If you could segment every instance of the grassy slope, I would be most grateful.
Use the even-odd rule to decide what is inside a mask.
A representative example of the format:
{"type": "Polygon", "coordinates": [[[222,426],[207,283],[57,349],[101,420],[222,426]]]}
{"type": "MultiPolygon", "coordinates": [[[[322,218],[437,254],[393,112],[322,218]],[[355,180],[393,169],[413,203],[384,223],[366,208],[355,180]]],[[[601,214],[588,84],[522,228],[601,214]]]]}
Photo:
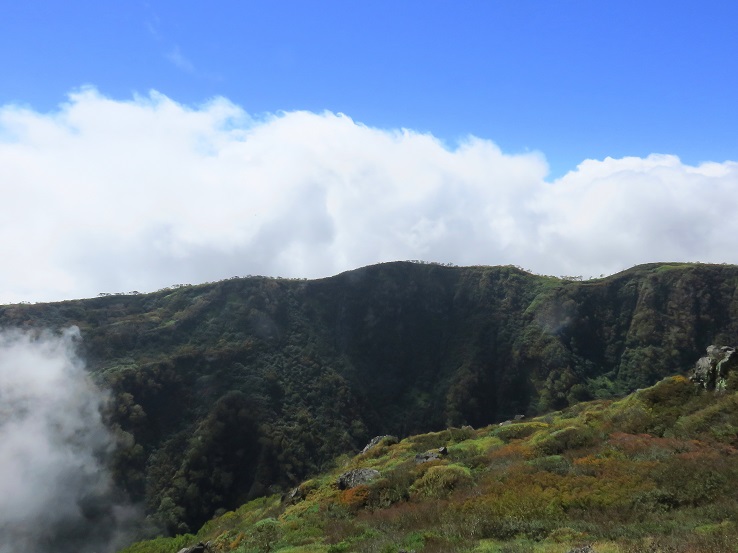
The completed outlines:
{"type": "Polygon", "coordinates": [[[337,468],[300,484],[305,499],[292,505],[276,496],[256,500],[207,523],[196,536],[182,536],[135,544],[122,553],[167,553],[199,540],[212,540],[216,552],[298,551],[313,552],[365,551],[394,552],[398,550],[492,552],[564,552],[581,544],[594,544],[596,552],[687,551],[725,552],[738,550],[738,498],[733,491],[738,480],[738,394],[733,380],[724,394],[709,393],[678,375],[619,400],[596,400],[528,420],[476,429],[456,428],[409,437],[395,444],[384,443],[366,453],[336,461],[337,468]],[[382,476],[369,484],[342,491],[335,485],[338,474],[353,468],[376,468],[382,476]],[[415,464],[415,454],[447,445],[449,455],[438,461],[415,464]]]}

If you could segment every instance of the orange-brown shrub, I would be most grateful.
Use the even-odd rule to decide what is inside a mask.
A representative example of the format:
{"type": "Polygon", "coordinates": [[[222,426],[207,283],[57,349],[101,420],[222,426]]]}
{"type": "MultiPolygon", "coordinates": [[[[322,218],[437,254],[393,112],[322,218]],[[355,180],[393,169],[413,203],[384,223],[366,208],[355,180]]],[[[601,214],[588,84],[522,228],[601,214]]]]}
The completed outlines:
{"type": "Polygon", "coordinates": [[[358,485],[358,486],[344,490],[339,495],[338,500],[339,504],[352,511],[355,511],[361,508],[366,504],[371,492],[369,487],[366,485],[358,485]]]}

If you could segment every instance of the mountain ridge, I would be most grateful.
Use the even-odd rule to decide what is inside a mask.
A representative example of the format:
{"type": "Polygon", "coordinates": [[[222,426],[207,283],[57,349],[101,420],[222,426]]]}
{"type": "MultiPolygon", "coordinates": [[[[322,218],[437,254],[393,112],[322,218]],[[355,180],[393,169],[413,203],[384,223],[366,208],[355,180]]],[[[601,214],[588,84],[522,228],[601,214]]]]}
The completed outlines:
{"type": "Polygon", "coordinates": [[[268,493],[273,485],[285,490],[330,463],[338,454],[359,448],[373,436],[383,434],[408,435],[467,424],[477,427],[523,414],[530,416],[590,399],[615,397],[652,384],[692,362],[711,343],[734,343],[738,330],[738,270],[737,266],[659,263],[638,266],[605,278],[583,281],[535,275],[515,267],[459,267],[405,262],[370,266],[312,281],[253,277],[163,290],[150,294],[116,295],[57,303],[0,306],[0,326],[27,329],[79,327],[83,338],[81,353],[93,378],[113,395],[108,419],[121,443],[113,463],[117,481],[134,499],[144,501],[151,516],[171,532],[194,530],[215,513],[268,493]]]}

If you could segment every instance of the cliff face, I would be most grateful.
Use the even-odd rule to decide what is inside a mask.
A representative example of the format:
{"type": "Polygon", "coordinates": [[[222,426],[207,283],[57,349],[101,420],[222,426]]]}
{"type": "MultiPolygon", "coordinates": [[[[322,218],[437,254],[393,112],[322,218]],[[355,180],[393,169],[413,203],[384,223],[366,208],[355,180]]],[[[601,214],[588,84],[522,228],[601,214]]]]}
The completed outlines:
{"type": "Polygon", "coordinates": [[[172,530],[196,527],[218,509],[234,507],[246,498],[265,493],[270,485],[291,485],[344,451],[359,449],[372,435],[392,433],[400,436],[462,424],[481,425],[523,414],[530,415],[591,398],[609,397],[641,388],[691,365],[709,343],[735,343],[738,332],[738,267],[657,263],[638,267],[601,280],[579,282],[532,275],[511,267],[457,267],[393,262],[314,281],[292,281],[254,277],[138,295],[119,295],[57,304],[0,306],[0,326],[44,329],[79,325],[89,371],[114,395],[108,419],[122,439],[115,463],[118,481],[134,497],[146,499],[149,510],[172,530]]]}

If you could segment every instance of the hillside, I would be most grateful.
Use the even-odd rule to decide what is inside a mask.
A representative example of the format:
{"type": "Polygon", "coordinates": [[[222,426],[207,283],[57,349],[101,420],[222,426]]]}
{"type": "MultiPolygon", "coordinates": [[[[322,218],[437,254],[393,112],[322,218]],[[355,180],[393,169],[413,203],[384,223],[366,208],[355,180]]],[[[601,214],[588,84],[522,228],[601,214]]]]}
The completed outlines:
{"type": "Polygon", "coordinates": [[[738,470],[738,396],[734,374],[723,391],[707,390],[681,376],[671,377],[619,400],[596,400],[538,417],[479,428],[451,428],[399,440],[387,437],[359,456],[338,458],[335,468],[306,481],[289,494],[258,499],[207,523],[198,534],[143,542],[131,546],[122,553],[166,553],[209,540],[212,553],[303,552],[416,552],[523,553],[608,552],[612,553],[659,552],[736,552],[738,501],[734,491],[738,470]]]}
{"type": "Polygon", "coordinates": [[[62,303],[0,306],[0,326],[57,329],[77,324],[83,335],[83,356],[96,380],[113,393],[108,423],[115,428],[121,443],[113,463],[117,481],[134,501],[144,501],[151,518],[171,532],[194,531],[214,515],[251,499],[293,486],[326,467],[341,453],[359,450],[373,435],[390,434],[405,436],[468,424],[478,427],[524,414],[529,417],[587,400],[612,398],[649,385],[690,365],[709,343],[734,343],[738,330],[738,267],[660,263],[637,267],[607,278],[582,282],[532,275],[514,267],[450,267],[413,263],[392,263],[364,268],[314,282],[254,277],[164,290],[151,294],[116,295],[62,303]]]}

